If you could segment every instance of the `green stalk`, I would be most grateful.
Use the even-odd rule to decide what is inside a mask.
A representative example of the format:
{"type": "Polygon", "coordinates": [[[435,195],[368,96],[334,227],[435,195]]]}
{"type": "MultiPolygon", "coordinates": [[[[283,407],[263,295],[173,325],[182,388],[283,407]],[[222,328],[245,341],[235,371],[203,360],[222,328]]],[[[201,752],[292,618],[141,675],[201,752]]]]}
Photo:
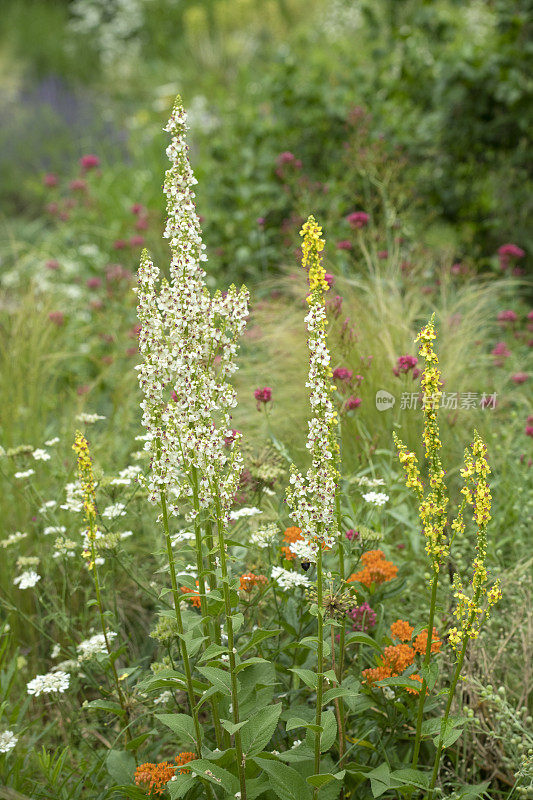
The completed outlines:
{"type": "MultiPolygon", "coordinates": [[[[345,577],[344,546],[343,535],[341,529],[342,518],[340,504],[340,492],[337,490],[335,497],[338,535],[339,576],[340,574],[341,587],[344,587],[345,577]]],[[[338,698],[339,730],[339,753],[340,757],[339,766],[342,770],[342,764],[344,759],[345,743],[345,717],[344,706],[342,698],[338,698]]],[[[342,683],[344,664],[345,636],[346,630],[346,620],[344,614],[341,623],[339,642],[339,653],[337,677],[337,681],[339,685],[342,683]]],[[[341,790],[341,798],[343,795],[343,790],[341,790]]],[[[332,641],[332,649],[334,644],[332,641]]]]}
{"type": "Polygon", "coordinates": [[[131,739],[131,733],[129,729],[130,718],[125,698],[121,688],[114,660],[112,657],[112,649],[108,637],[101,595],[97,564],[96,566],[95,530],[93,513],[90,517],[88,537],[90,542],[91,551],[92,572],[95,589],[96,601],[99,615],[100,623],[112,671],[115,686],[119,702],[125,717],[127,724],[125,731],[126,745],[131,739]]]}
{"type": "Polygon", "coordinates": [[[432,800],[435,786],[439,769],[441,756],[443,748],[443,742],[453,698],[465,657],[468,640],[468,635],[463,636],[463,643],[460,655],[456,667],[449,691],[448,698],[443,719],[441,723],[441,728],[429,790],[428,800],[432,800]]]}
{"type": "MultiPolygon", "coordinates": [[[[317,689],[316,710],[315,725],[320,727],[322,723],[322,714],[324,658],[323,655],[323,593],[322,570],[322,550],[321,543],[319,540],[317,554],[317,604],[318,608],[317,619],[318,625],[317,636],[318,640],[317,647],[317,689]]],[[[314,774],[320,774],[321,741],[321,733],[318,729],[315,733],[314,748],[314,774]]],[[[318,798],[319,787],[315,787],[313,791],[313,799],[318,798]]]]}
{"type": "MultiPolygon", "coordinates": [[[[204,573],[204,567],[202,543],[202,535],[200,521],[200,507],[198,491],[198,475],[197,468],[193,466],[191,470],[192,479],[193,505],[195,512],[194,524],[195,538],[196,559],[198,578],[198,585],[201,607],[201,617],[203,634],[209,645],[211,642],[211,634],[210,621],[207,606],[207,600],[204,573]]],[[[215,698],[211,698],[210,703],[215,731],[217,746],[220,748],[222,744],[222,728],[215,698]]]]}
{"type": "Polygon", "coordinates": [[[421,731],[427,688],[427,683],[425,674],[430,661],[432,640],[438,583],[439,572],[435,571],[433,577],[432,582],[430,608],[426,649],[423,664],[425,668],[419,698],[415,739],[412,762],[412,769],[417,769],[421,740],[421,731]]]}
{"type": "MultiPolygon", "coordinates": [[[[217,485],[216,496],[216,515],[217,519],[219,554],[225,610],[228,641],[229,659],[233,720],[234,725],[240,723],[237,685],[235,653],[234,648],[234,638],[230,592],[227,563],[226,545],[224,539],[224,527],[219,493],[217,485]]],[[[247,800],[245,769],[245,759],[243,754],[241,734],[240,729],[235,732],[234,737],[240,786],[241,800],[247,800]]]]}
{"type": "Polygon", "coordinates": [[[186,644],[183,638],[184,631],[180,603],[182,599],[178,587],[172,545],[169,529],[166,499],[164,491],[160,492],[164,531],[168,560],[170,569],[172,592],[174,603],[181,652],[186,678],[188,700],[195,731],[196,739],[196,753],[198,758],[201,758],[202,736],[198,718],[198,713],[196,708],[192,677],[188,653],[186,644]]]}

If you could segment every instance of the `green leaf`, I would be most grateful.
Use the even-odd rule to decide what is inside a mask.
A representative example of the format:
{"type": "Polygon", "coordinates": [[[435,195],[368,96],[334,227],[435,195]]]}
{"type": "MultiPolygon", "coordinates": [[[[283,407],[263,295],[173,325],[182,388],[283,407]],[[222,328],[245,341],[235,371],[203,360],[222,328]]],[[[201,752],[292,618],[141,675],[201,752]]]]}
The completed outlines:
{"type": "Polygon", "coordinates": [[[391,781],[390,770],[388,764],[384,763],[378,767],[369,772],[367,775],[371,782],[371,789],[374,798],[378,797],[385,793],[391,786],[391,781]]]}
{"type": "Polygon", "coordinates": [[[327,773],[318,774],[312,775],[306,778],[307,783],[314,787],[321,787],[326,785],[335,779],[334,775],[327,773]]]}
{"type": "Polygon", "coordinates": [[[269,775],[271,788],[280,800],[311,800],[311,790],[305,780],[297,771],[285,764],[263,757],[255,757],[254,761],[261,769],[269,775]]]}
{"type": "Polygon", "coordinates": [[[311,722],[299,717],[292,717],[287,720],[286,727],[287,732],[296,728],[302,727],[308,729],[315,731],[323,732],[323,725],[318,726],[313,722],[311,722]]]}
{"type": "Polygon", "coordinates": [[[138,748],[148,737],[154,733],[158,733],[155,730],[151,730],[138,736],[130,740],[126,745],[126,750],[134,750],[138,748]]]}
{"type": "Polygon", "coordinates": [[[198,667],[198,671],[219,691],[223,694],[227,695],[231,695],[231,675],[225,670],[211,666],[205,666],[201,667],[198,667]]]}
{"type": "Polygon", "coordinates": [[[125,751],[110,750],[106,759],[106,765],[109,775],[117,782],[123,784],[132,783],[136,765],[135,759],[132,754],[125,751]]]}
{"type": "MultiPolygon", "coordinates": [[[[325,752],[331,748],[335,741],[337,736],[337,721],[334,712],[329,710],[327,710],[322,713],[321,720],[322,731],[321,738],[321,752],[325,752]]],[[[314,746],[316,733],[309,725],[306,737],[306,744],[314,751],[314,746]]]]}
{"type": "Polygon", "coordinates": [[[359,689],[350,689],[346,687],[339,686],[326,691],[323,696],[323,705],[328,705],[332,701],[337,698],[342,697],[354,697],[359,695],[360,693],[359,689]]]}
{"type": "Polygon", "coordinates": [[[238,723],[234,723],[230,721],[221,718],[221,723],[225,730],[227,730],[230,735],[234,735],[236,731],[237,731],[249,722],[246,720],[238,723]]]}
{"type": "Polygon", "coordinates": [[[265,659],[257,657],[252,657],[242,662],[237,666],[235,670],[235,674],[238,674],[249,667],[255,664],[262,663],[268,664],[269,662],[265,659]]]}
{"type": "Polygon", "coordinates": [[[427,666],[423,665],[421,669],[421,673],[422,677],[426,680],[427,685],[430,692],[433,690],[437,681],[439,673],[439,666],[437,661],[431,661],[427,666]]]}
{"type": "Polygon", "coordinates": [[[253,634],[250,639],[243,647],[239,649],[239,653],[241,657],[250,649],[254,648],[263,641],[268,638],[279,635],[282,632],[281,629],[272,630],[268,630],[256,630],[253,634]]]}
{"type": "Polygon", "coordinates": [[[260,753],[268,743],[272,737],[277,727],[282,708],[282,703],[273,706],[269,706],[260,710],[251,717],[242,731],[242,744],[244,752],[250,757],[260,753]]]}
{"type": "Polygon", "coordinates": [[[206,649],[199,659],[198,663],[208,661],[228,652],[227,648],[220,645],[214,644],[210,644],[206,649]]]}
{"type": "Polygon", "coordinates": [[[397,769],[392,774],[394,779],[404,784],[428,790],[430,778],[429,774],[411,768],[397,769]]]}
{"type": "Polygon", "coordinates": [[[155,717],[172,730],[179,738],[179,743],[182,744],[194,745],[193,749],[195,749],[197,743],[194,722],[190,716],[183,714],[175,713],[177,714],[156,714],[155,717]]]}
{"type": "Polygon", "coordinates": [[[93,710],[100,710],[105,711],[116,714],[117,716],[121,716],[125,713],[121,706],[117,703],[112,701],[102,699],[98,699],[89,702],[83,705],[83,708],[93,710]]]}
{"type": "Polygon", "coordinates": [[[193,787],[198,780],[195,776],[188,774],[176,774],[172,781],[167,784],[167,786],[171,800],[179,800],[179,798],[183,798],[187,791],[193,787]]]}
{"type": "Polygon", "coordinates": [[[231,617],[233,624],[234,633],[237,633],[244,623],[244,615],[240,612],[232,615],[231,617]]]}
{"type": "Polygon", "coordinates": [[[373,639],[368,635],[362,632],[357,632],[350,635],[346,640],[345,645],[356,643],[365,644],[379,651],[381,650],[380,645],[373,639]]]}
{"type": "Polygon", "coordinates": [[[208,780],[215,785],[220,786],[233,797],[239,790],[239,782],[238,778],[216,764],[210,761],[204,759],[200,759],[195,761],[189,762],[187,766],[196,774],[203,778],[208,780]]]}
{"type": "Polygon", "coordinates": [[[297,675],[306,685],[315,690],[317,689],[317,674],[311,670],[307,669],[297,668],[293,668],[289,670],[297,675]]]}

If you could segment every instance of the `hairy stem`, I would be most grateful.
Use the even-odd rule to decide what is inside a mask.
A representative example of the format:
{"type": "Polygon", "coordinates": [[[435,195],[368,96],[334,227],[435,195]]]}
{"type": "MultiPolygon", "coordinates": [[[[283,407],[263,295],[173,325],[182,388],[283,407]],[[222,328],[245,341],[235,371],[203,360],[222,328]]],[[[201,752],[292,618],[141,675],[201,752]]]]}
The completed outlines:
{"type": "Polygon", "coordinates": [[[417,769],[421,738],[421,732],[425,702],[427,691],[426,671],[430,661],[432,640],[438,583],[439,572],[434,571],[432,582],[429,619],[426,649],[423,664],[425,668],[419,698],[415,740],[412,761],[412,768],[417,769]]]}
{"type": "MultiPolygon", "coordinates": [[[[317,602],[318,610],[317,621],[318,625],[317,636],[318,640],[317,645],[317,688],[316,711],[315,724],[320,727],[322,723],[323,676],[324,669],[323,642],[323,592],[322,569],[322,551],[321,542],[319,541],[317,553],[317,602]]],[[[314,748],[314,774],[320,774],[321,738],[321,733],[318,729],[315,733],[314,748]]],[[[314,799],[318,798],[319,787],[315,787],[313,793],[314,799]]]]}

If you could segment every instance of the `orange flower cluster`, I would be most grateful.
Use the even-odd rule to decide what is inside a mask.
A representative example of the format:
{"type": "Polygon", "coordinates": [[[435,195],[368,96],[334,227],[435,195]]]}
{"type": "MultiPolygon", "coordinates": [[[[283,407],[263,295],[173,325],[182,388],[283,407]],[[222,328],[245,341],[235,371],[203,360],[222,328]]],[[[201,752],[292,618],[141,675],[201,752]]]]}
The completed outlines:
{"type": "Polygon", "coordinates": [[[392,580],[397,576],[398,568],[391,562],[386,560],[383,551],[379,550],[372,550],[364,553],[361,559],[364,567],[360,572],[352,574],[348,579],[348,582],[359,582],[368,587],[374,583],[378,585],[392,580]]]}
{"type": "Polygon", "coordinates": [[[176,767],[167,761],[156,763],[147,762],[138,766],[135,772],[135,784],[145,790],[149,796],[162,795],[166,790],[168,781],[177,773],[182,774],[190,771],[185,765],[196,758],[195,752],[183,752],[178,755],[175,760],[177,765],[176,767]]]}
{"type": "MultiPolygon", "coordinates": [[[[362,674],[365,680],[370,686],[379,681],[389,677],[396,677],[413,664],[417,653],[423,655],[426,649],[427,641],[427,631],[422,631],[415,639],[412,646],[408,643],[411,639],[414,628],[407,621],[399,619],[390,626],[391,636],[402,643],[385,647],[380,663],[378,667],[364,670],[362,674]]],[[[432,639],[431,652],[435,653],[439,652],[442,643],[438,637],[436,629],[434,627],[432,639]]],[[[407,677],[422,683],[422,678],[417,674],[413,674],[407,677]]],[[[410,694],[417,694],[419,690],[415,688],[405,687],[410,694]]]]}
{"type": "Polygon", "coordinates": [[[268,581],[266,577],[262,575],[256,575],[250,572],[251,573],[243,574],[240,578],[240,587],[241,591],[251,592],[254,586],[258,586],[266,584],[268,581]]]}
{"type": "MultiPolygon", "coordinates": [[[[427,630],[423,630],[414,640],[414,648],[419,654],[425,655],[428,635],[427,630]]],[[[438,636],[436,628],[433,628],[431,647],[431,653],[437,653],[441,650],[442,643],[438,636]]]]}
{"type": "Polygon", "coordinates": [[[294,559],[295,555],[290,549],[289,545],[292,543],[303,539],[300,528],[295,526],[287,528],[284,533],[283,541],[285,542],[285,545],[281,547],[281,551],[286,559],[290,560],[294,559]]]}
{"type": "MultiPolygon", "coordinates": [[[[201,608],[201,599],[199,593],[199,591],[195,591],[187,587],[181,587],[181,592],[184,594],[189,595],[187,598],[192,604],[194,607],[201,608]]],[[[197,580],[196,584],[197,588],[199,586],[199,582],[197,580]]]]}

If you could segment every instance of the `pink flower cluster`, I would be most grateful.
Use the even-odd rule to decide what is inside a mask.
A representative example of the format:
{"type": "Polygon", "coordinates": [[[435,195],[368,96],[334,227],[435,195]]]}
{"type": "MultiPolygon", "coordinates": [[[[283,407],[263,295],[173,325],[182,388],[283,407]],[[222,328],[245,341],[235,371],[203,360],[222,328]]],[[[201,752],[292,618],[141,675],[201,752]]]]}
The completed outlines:
{"type": "Polygon", "coordinates": [[[525,255],[525,251],[513,243],[508,243],[503,245],[498,249],[498,253],[500,264],[502,271],[506,271],[512,260],[517,260],[523,258],[525,255]]]}
{"type": "Polygon", "coordinates": [[[416,357],[408,355],[405,355],[398,357],[396,366],[393,368],[393,372],[398,378],[400,374],[406,374],[412,371],[412,377],[414,381],[420,374],[420,370],[416,367],[418,360],[416,357]]]}
{"type": "Polygon", "coordinates": [[[257,402],[257,410],[259,411],[261,407],[261,402],[265,405],[272,401],[272,388],[268,387],[264,387],[262,388],[257,388],[254,392],[254,397],[257,402]]]}
{"type": "Polygon", "coordinates": [[[361,229],[367,226],[370,218],[368,214],[359,210],[358,212],[353,212],[345,218],[353,229],[361,229]]]}
{"type": "Polygon", "coordinates": [[[357,631],[365,632],[376,625],[377,615],[366,601],[359,606],[354,607],[348,614],[354,623],[352,630],[357,631]]]}

